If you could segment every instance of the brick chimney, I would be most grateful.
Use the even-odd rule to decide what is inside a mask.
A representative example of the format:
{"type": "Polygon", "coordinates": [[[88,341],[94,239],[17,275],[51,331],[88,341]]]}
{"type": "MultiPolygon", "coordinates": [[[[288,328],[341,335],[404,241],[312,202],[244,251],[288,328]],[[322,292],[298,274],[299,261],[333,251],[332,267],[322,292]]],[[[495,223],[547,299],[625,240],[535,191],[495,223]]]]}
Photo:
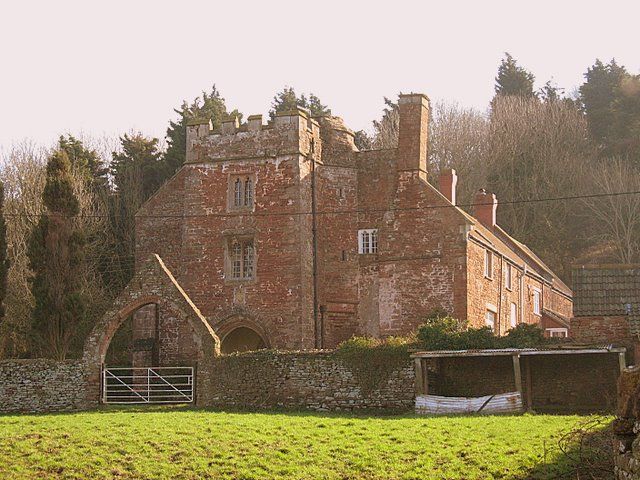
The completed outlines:
{"type": "Polygon", "coordinates": [[[456,195],[457,175],[455,169],[444,169],[440,171],[439,182],[439,189],[442,194],[454,205],[456,205],[456,195]]]}
{"type": "Polygon", "coordinates": [[[498,201],[494,193],[487,193],[485,189],[481,189],[475,194],[474,207],[474,215],[486,228],[493,229],[496,225],[496,217],[498,201]]]}
{"type": "Polygon", "coordinates": [[[397,167],[399,171],[418,171],[426,180],[427,164],[427,146],[428,130],[429,108],[429,100],[427,96],[423,94],[401,94],[398,102],[400,115],[397,160],[397,167]]]}

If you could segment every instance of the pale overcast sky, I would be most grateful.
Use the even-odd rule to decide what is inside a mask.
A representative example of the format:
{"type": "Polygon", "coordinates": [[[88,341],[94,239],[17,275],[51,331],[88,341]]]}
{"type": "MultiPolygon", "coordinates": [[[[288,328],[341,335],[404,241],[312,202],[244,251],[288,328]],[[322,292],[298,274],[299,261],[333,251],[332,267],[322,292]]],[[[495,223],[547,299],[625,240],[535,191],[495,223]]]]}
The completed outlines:
{"type": "Polygon", "coordinates": [[[449,100],[484,110],[493,93],[494,76],[505,50],[536,75],[538,87],[551,78],[569,92],[582,82],[582,75],[597,57],[606,60],[614,57],[634,73],[640,70],[638,26],[640,7],[639,0],[577,1],[571,0],[397,1],[256,1],[72,0],[0,0],[0,147],[26,137],[49,144],[62,132],[117,135],[135,128],[150,135],[163,136],[173,108],[215,83],[231,108],[239,108],[244,114],[267,113],[273,94],[285,85],[294,86],[299,93],[313,91],[354,129],[367,128],[383,107],[382,96],[394,96],[399,91],[425,92],[434,100],[449,100]]]}

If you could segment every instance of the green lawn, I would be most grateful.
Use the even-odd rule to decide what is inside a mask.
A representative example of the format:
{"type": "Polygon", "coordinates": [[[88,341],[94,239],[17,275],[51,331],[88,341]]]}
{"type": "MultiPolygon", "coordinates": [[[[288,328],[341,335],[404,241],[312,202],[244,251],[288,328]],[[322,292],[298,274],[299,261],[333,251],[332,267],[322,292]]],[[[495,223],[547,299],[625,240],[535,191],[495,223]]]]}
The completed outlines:
{"type": "MultiPolygon", "coordinates": [[[[231,413],[173,408],[169,409],[122,409],[73,414],[0,416],[0,478],[79,478],[191,479],[199,478],[262,479],[266,478],[389,479],[404,478],[415,479],[555,478],[570,468],[569,461],[558,449],[558,440],[562,434],[593,417],[543,415],[428,418],[411,416],[366,417],[362,416],[300,413],[231,413]]],[[[611,419],[601,416],[603,426],[611,419]]]]}

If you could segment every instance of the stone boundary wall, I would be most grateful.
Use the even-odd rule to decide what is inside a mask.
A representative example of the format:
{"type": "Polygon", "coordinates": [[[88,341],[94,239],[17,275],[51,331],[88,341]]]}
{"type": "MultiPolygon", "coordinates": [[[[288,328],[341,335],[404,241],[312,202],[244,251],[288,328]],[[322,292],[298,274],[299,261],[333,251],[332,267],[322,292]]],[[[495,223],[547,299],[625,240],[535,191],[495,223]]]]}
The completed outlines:
{"type": "Polygon", "coordinates": [[[613,452],[615,478],[619,480],[640,480],[640,367],[632,367],[624,370],[621,375],[618,384],[618,400],[617,417],[613,424],[613,429],[615,437],[613,452]]]}
{"type": "Polygon", "coordinates": [[[353,366],[332,352],[281,352],[265,351],[219,357],[214,362],[208,404],[215,407],[254,409],[288,408],[321,411],[387,410],[410,411],[414,408],[415,379],[412,360],[407,356],[405,364],[385,372],[367,372],[353,366]]]}
{"type": "Polygon", "coordinates": [[[85,363],[80,360],[75,360],[60,362],[44,359],[31,359],[27,360],[6,360],[0,361],[0,413],[25,412],[48,412],[71,411],[88,409],[97,406],[97,399],[94,398],[96,387],[92,381],[85,363]]]}

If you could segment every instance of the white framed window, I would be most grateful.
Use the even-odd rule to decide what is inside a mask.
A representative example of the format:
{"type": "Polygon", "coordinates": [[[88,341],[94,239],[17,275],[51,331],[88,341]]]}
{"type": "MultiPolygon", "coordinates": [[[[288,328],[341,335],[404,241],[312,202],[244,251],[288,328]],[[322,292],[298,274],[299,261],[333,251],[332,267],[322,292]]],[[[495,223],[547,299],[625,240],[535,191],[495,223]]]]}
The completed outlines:
{"type": "Polygon", "coordinates": [[[541,295],[541,291],[538,289],[534,288],[533,291],[533,313],[536,315],[542,315],[541,295]]]}
{"type": "Polygon", "coordinates": [[[512,290],[512,266],[510,263],[506,263],[505,276],[505,285],[508,290],[512,290]]]}
{"type": "Polygon", "coordinates": [[[489,279],[493,278],[492,274],[493,270],[493,255],[491,251],[487,249],[486,251],[485,249],[484,270],[484,276],[489,279]]]}
{"type": "Polygon", "coordinates": [[[253,176],[249,174],[243,175],[230,175],[229,184],[228,204],[230,210],[251,209],[254,205],[254,200],[255,180],[253,176]]]}
{"type": "Polygon", "coordinates": [[[496,316],[496,312],[495,312],[491,310],[487,310],[485,316],[485,324],[493,330],[495,330],[496,316]]]}
{"type": "Polygon", "coordinates": [[[568,329],[566,328],[546,328],[545,331],[546,332],[548,337],[555,338],[567,338],[568,336],[568,329]]]}
{"type": "Polygon", "coordinates": [[[255,274],[255,252],[253,239],[247,238],[233,238],[229,240],[229,244],[227,249],[228,253],[228,267],[229,277],[233,280],[249,280],[254,278],[255,274]]]}
{"type": "Polygon", "coordinates": [[[510,326],[514,329],[517,325],[517,307],[516,303],[512,302],[511,301],[510,308],[510,326]]]}
{"type": "Polygon", "coordinates": [[[363,229],[358,231],[358,250],[359,254],[373,254],[377,253],[378,249],[378,229],[363,229]]]}

